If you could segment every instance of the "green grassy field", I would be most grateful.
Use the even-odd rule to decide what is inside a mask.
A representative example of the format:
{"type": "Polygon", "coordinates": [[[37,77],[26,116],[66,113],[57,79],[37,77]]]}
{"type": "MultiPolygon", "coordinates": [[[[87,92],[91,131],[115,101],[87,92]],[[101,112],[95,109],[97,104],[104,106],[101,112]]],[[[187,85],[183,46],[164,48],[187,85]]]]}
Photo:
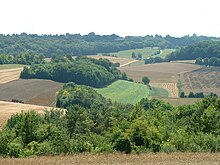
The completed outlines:
{"type": "Polygon", "coordinates": [[[147,58],[154,55],[154,53],[158,51],[158,47],[150,48],[152,47],[145,47],[147,48],[139,49],[132,49],[116,52],[111,53],[109,54],[114,55],[118,57],[127,58],[131,58],[132,52],[136,52],[135,53],[137,57],[138,53],[141,53],[142,54],[142,58],[147,58]]]}
{"type": "Polygon", "coordinates": [[[152,57],[160,56],[158,57],[164,58],[169,54],[175,51],[175,49],[164,49],[163,51],[162,49],[162,54],[155,55],[152,57]]]}
{"type": "Polygon", "coordinates": [[[161,88],[157,88],[153,87],[151,91],[147,85],[136,83],[131,82],[127,81],[119,80],[104,88],[96,89],[98,92],[99,93],[103,95],[104,97],[109,98],[114,101],[120,102],[123,103],[129,103],[134,104],[138,102],[143,98],[144,98],[148,97],[152,95],[157,96],[162,96],[166,97],[168,96],[168,92],[165,90],[161,88]]]}
{"type": "Polygon", "coordinates": [[[22,67],[26,65],[14,64],[3,64],[5,65],[0,65],[0,70],[7,69],[21,68],[22,67]]]}
{"type": "Polygon", "coordinates": [[[155,96],[166,97],[170,97],[171,95],[166,89],[158,87],[152,87],[152,89],[150,91],[150,96],[155,96]]]}

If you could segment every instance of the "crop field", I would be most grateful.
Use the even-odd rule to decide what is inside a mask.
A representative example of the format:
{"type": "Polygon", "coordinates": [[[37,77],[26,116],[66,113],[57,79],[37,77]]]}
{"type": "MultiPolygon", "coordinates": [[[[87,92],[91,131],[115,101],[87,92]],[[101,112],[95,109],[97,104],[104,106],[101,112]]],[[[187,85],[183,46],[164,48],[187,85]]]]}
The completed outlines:
{"type": "Polygon", "coordinates": [[[178,95],[179,91],[178,93],[177,83],[151,83],[151,86],[164,88],[165,89],[168,91],[169,91],[171,97],[178,98],[178,95]]]}
{"type": "Polygon", "coordinates": [[[183,90],[187,95],[190,91],[195,92],[205,92],[203,93],[208,94],[211,92],[217,93],[219,97],[220,95],[220,67],[204,67],[198,70],[197,70],[182,74],[180,77],[181,80],[183,85],[183,90]]]}
{"type": "Polygon", "coordinates": [[[13,114],[20,113],[23,111],[24,112],[30,110],[36,110],[36,111],[41,113],[46,109],[51,109],[51,107],[41,106],[25,104],[16,103],[10,102],[0,101],[0,130],[2,127],[13,114]]]}
{"type": "Polygon", "coordinates": [[[112,99],[114,101],[120,102],[123,103],[136,103],[142,99],[148,97],[150,93],[150,90],[148,86],[141,84],[131,82],[120,80],[119,80],[104,88],[101,88],[97,89],[98,93],[102,94],[104,97],[112,99]]]}
{"type": "Polygon", "coordinates": [[[42,80],[38,79],[38,80],[33,79],[27,80],[20,79],[14,81],[3,84],[0,84],[0,100],[9,101],[13,99],[23,100],[25,103],[38,105],[53,106],[54,106],[56,92],[62,89],[63,84],[49,80],[42,80]]]}
{"type": "Polygon", "coordinates": [[[183,153],[173,153],[169,154],[163,153],[156,153],[134,154],[111,153],[109,154],[78,154],[66,156],[48,156],[42,157],[22,158],[17,159],[15,158],[0,158],[0,164],[5,165],[62,165],[117,165],[187,165],[218,165],[220,161],[220,153],[183,153]]]}
{"type": "Polygon", "coordinates": [[[153,83],[177,83],[178,75],[182,73],[188,72],[201,68],[201,66],[190,64],[181,63],[177,63],[171,62],[173,63],[161,63],[151,64],[136,66],[128,66],[120,68],[121,71],[125,72],[128,76],[129,77],[134,79],[134,81],[139,81],[139,83],[142,79],[142,77],[146,76],[150,78],[152,84],[153,83]]]}
{"type": "Polygon", "coordinates": [[[26,65],[16,64],[6,64],[4,65],[0,65],[0,70],[9,69],[22,68],[26,65]]]}
{"type": "Polygon", "coordinates": [[[98,93],[102,94],[104,97],[112,99],[114,101],[120,102],[123,103],[130,103],[134,104],[138,102],[143,98],[150,97],[148,96],[153,95],[158,96],[156,95],[165,96],[163,97],[168,96],[168,92],[165,90],[161,88],[153,88],[151,91],[150,89],[147,85],[120,80],[119,80],[104,88],[101,88],[97,89],[98,93]]]}
{"type": "Polygon", "coordinates": [[[24,68],[16,68],[12,69],[4,69],[0,70],[0,84],[2,84],[12,81],[19,79],[20,74],[23,69],[24,68]]]}
{"type": "Polygon", "coordinates": [[[95,55],[90,55],[86,57],[88,57],[98,59],[102,58],[107,59],[112,62],[115,63],[120,63],[120,65],[126,65],[124,64],[135,62],[136,60],[126,58],[116,57],[109,56],[95,55]]]}

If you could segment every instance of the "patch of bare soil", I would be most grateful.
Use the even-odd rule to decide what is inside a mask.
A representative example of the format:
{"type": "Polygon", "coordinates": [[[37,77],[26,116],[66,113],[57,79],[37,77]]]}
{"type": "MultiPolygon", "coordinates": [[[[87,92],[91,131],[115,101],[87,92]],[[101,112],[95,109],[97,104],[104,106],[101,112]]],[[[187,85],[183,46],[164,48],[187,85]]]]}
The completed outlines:
{"type": "Polygon", "coordinates": [[[62,89],[63,85],[62,83],[55,82],[50,80],[30,79],[28,80],[20,79],[14,81],[3,84],[0,84],[0,100],[6,101],[10,101],[13,99],[21,100],[28,104],[40,105],[49,106],[54,106],[56,94],[56,92],[62,89]]]}

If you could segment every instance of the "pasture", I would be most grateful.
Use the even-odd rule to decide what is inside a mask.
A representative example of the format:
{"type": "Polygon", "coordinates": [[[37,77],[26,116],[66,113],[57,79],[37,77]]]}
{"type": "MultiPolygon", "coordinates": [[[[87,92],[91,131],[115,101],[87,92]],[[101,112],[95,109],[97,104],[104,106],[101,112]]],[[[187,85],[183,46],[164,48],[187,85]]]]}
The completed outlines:
{"type": "Polygon", "coordinates": [[[9,165],[37,165],[41,164],[48,165],[65,165],[69,164],[74,165],[144,165],[187,165],[185,164],[192,165],[194,164],[199,165],[215,165],[219,164],[220,160],[220,153],[186,153],[179,152],[177,153],[172,153],[168,154],[164,153],[154,153],[132,154],[113,153],[103,154],[77,154],[65,156],[46,156],[42,157],[20,158],[19,159],[13,158],[0,158],[0,164],[9,165]]]}
{"type": "Polygon", "coordinates": [[[36,111],[41,113],[46,109],[51,109],[51,107],[41,106],[25,104],[16,103],[10,102],[0,101],[0,128],[4,127],[3,126],[12,115],[30,110],[36,110],[36,111]]]}
{"type": "Polygon", "coordinates": [[[165,90],[161,88],[152,88],[154,89],[150,90],[149,86],[143,84],[130,82],[129,81],[119,80],[104,88],[100,88],[96,89],[98,93],[102,94],[103,96],[112,100],[115,101],[123,103],[129,103],[134,104],[138,102],[143,98],[146,98],[150,96],[151,95],[157,95],[164,96],[164,97],[168,96],[168,92],[165,90]]]}
{"type": "Polygon", "coordinates": [[[23,100],[25,103],[37,105],[54,106],[55,102],[55,98],[56,92],[62,89],[63,85],[64,84],[60,83],[49,80],[32,79],[28,80],[19,79],[14,81],[2,84],[0,84],[0,100],[9,101],[13,99],[23,100]]]}
{"type": "Polygon", "coordinates": [[[142,58],[147,58],[154,55],[159,49],[158,47],[152,47],[154,48],[148,47],[141,49],[132,49],[116,52],[111,53],[109,54],[114,55],[118,57],[125,58],[131,58],[132,54],[133,51],[136,55],[137,57],[138,53],[141,53],[142,54],[142,58]]]}
{"type": "Polygon", "coordinates": [[[195,92],[203,92],[206,94],[213,92],[219,95],[220,97],[220,67],[203,67],[203,68],[189,72],[182,74],[181,74],[180,78],[182,82],[183,88],[183,90],[187,95],[190,91],[195,92]]]}

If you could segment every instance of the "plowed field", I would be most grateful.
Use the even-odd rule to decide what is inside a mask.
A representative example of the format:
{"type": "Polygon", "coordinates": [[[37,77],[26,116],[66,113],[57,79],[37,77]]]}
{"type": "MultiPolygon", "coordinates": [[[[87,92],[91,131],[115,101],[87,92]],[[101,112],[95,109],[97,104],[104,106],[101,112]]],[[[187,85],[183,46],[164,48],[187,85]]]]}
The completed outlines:
{"type": "Polygon", "coordinates": [[[206,94],[210,94],[208,93],[213,92],[219,95],[220,97],[220,67],[204,67],[198,70],[197,70],[182,74],[180,77],[183,85],[183,91],[187,94],[191,91],[195,93],[196,92],[203,92],[206,94]]]}
{"type": "Polygon", "coordinates": [[[0,84],[0,100],[7,101],[11,101],[12,99],[16,99],[21,100],[28,104],[40,105],[49,106],[54,106],[56,92],[62,89],[63,84],[49,80],[32,79],[28,80],[19,79],[14,81],[3,84],[0,84]]]}
{"type": "Polygon", "coordinates": [[[134,79],[136,81],[141,81],[142,79],[142,77],[146,76],[150,78],[152,84],[153,83],[177,83],[178,75],[182,73],[188,72],[201,68],[201,66],[190,64],[181,63],[177,63],[171,62],[173,63],[163,63],[151,64],[136,66],[128,66],[120,68],[120,70],[127,73],[128,77],[130,77],[134,79]]]}

